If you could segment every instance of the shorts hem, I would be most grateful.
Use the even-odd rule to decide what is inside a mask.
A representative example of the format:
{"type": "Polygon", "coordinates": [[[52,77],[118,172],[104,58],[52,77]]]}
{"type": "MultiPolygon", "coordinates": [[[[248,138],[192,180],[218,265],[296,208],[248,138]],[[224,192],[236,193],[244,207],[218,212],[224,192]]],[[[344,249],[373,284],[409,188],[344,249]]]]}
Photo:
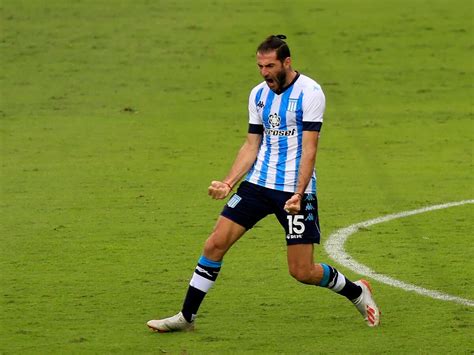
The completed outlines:
{"type": "Polygon", "coordinates": [[[295,239],[297,240],[286,240],[287,245],[291,245],[306,244],[320,244],[320,240],[299,240],[295,239]]]}
{"type": "Polygon", "coordinates": [[[224,217],[241,226],[247,230],[249,230],[254,226],[250,226],[250,227],[246,225],[240,221],[238,220],[240,219],[233,215],[229,215],[225,213],[225,209],[224,211],[222,211],[220,215],[223,217],[224,217]]]}

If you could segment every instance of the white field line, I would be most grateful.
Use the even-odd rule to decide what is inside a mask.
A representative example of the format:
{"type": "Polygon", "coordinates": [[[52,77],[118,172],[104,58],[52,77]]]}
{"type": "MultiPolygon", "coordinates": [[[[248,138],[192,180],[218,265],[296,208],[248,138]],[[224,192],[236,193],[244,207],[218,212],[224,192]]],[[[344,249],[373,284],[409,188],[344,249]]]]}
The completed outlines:
{"type": "Polygon", "coordinates": [[[425,296],[445,301],[450,301],[468,306],[474,306],[474,301],[467,299],[446,294],[438,291],[426,289],[415,285],[410,284],[376,272],[365,265],[359,263],[344,251],[344,244],[351,235],[357,232],[362,228],[366,228],[376,224],[387,222],[396,219],[432,211],[442,209],[468,204],[474,203],[474,200],[466,200],[462,201],[430,206],[410,211],[404,211],[397,213],[379,217],[369,220],[351,225],[345,228],[340,229],[330,235],[325,245],[325,249],[329,255],[333,260],[359,274],[367,276],[386,284],[403,289],[407,291],[412,291],[425,296]]]}

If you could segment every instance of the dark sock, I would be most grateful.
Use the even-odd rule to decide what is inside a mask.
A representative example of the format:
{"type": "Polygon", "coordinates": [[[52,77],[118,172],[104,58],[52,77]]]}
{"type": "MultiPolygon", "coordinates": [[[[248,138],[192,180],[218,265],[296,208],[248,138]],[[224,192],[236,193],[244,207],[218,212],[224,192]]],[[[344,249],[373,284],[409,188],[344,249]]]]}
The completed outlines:
{"type": "Polygon", "coordinates": [[[340,294],[344,296],[350,300],[353,301],[359,297],[361,295],[362,291],[361,287],[355,284],[351,281],[346,278],[346,284],[341,291],[337,292],[340,294]]]}
{"type": "Polygon", "coordinates": [[[203,256],[201,256],[196,267],[183,303],[182,311],[183,315],[188,322],[192,322],[196,316],[199,308],[205,296],[214,283],[220,270],[222,262],[218,262],[210,260],[203,256]]]}
{"type": "Polygon", "coordinates": [[[192,286],[189,286],[183,305],[182,310],[183,315],[185,319],[189,322],[193,320],[206,294],[206,293],[192,286]]]}
{"type": "Polygon", "coordinates": [[[361,295],[362,289],[348,279],[341,273],[336,269],[330,266],[325,264],[320,264],[323,268],[323,278],[318,286],[326,287],[337,293],[342,295],[352,301],[356,299],[361,295]]]}

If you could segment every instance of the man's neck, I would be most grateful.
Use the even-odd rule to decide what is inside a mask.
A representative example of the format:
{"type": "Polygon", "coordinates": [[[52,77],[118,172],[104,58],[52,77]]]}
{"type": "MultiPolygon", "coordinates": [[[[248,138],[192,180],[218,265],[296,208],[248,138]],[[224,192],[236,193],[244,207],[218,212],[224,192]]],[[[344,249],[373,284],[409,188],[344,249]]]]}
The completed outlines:
{"type": "Polygon", "coordinates": [[[286,77],[286,81],[284,86],[285,88],[289,86],[294,80],[298,73],[297,72],[297,71],[291,69],[287,76],[286,77]]]}
{"type": "Polygon", "coordinates": [[[299,73],[297,71],[291,70],[286,77],[285,83],[286,84],[277,91],[274,92],[279,95],[280,94],[284,92],[289,86],[293,84],[293,83],[296,79],[299,73]]]}

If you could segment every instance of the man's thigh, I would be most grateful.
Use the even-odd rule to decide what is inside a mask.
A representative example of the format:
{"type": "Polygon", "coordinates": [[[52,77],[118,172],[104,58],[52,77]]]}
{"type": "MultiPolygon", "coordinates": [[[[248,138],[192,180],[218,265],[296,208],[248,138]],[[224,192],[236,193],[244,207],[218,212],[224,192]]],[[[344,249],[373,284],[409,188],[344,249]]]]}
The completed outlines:
{"type": "Polygon", "coordinates": [[[213,231],[206,241],[204,248],[204,256],[210,259],[210,260],[219,261],[223,258],[226,253],[232,246],[246,231],[244,227],[221,215],[218,219],[213,231]]]}
{"type": "Polygon", "coordinates": [[[314,263],[314,244],[294,244],[287,246],[287,257],[288,265],[290,270],[294,269],[298,269],[311,267],[314,263]]]}

